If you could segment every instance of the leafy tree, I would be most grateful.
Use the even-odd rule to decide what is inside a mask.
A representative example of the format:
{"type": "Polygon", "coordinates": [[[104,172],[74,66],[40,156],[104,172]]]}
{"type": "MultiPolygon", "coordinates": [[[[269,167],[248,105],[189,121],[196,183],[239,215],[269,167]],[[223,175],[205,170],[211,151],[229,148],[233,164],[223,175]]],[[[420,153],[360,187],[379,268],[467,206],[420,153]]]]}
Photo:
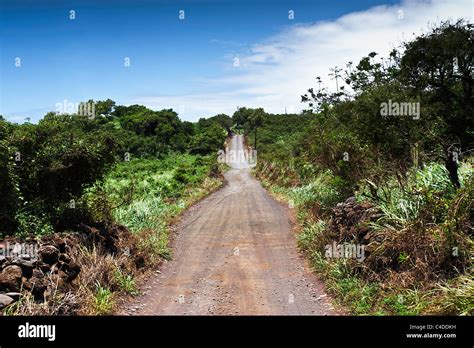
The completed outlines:
{"type": "Polygon", "coordinates": [[[235,111],[232,117],[233,122],[239,127],[243,127],[248,121],[252,112],[252,110],[245,107],[241,107],[236,111],[235,111]]]}
{"type": "Polygon", "coordinates": [[[0,116],[0,198],[0,235],[6,232],[10,232],[14,230],[16,226],[16,222],[14,218],[15,213],[18,208],[19,200],[18,178],[15,173],[14,153],[14,149],[9,145],[8,138],[13,130],[13,125],[5,121],[3,117],[0,116]]]}
{"type": "Polygon", "coordinates": [[[421,36],[412,41],[405,44],[405,51],[401,60],[400,79],[408,84],[415,94],[423,94],[426,105],[431,105],[430,111],[432,119],[438,119],[437,124],[442,126],[436,130],[435,136],[444,147],[446,167],[449,171],[451,180],[456,187],[460,187],[457,171],[458,167],[455,154],[471,150],[474,143],[474,99],[473,92],[474,80],[472,72],[474,68],[474,54],[473,25],[460,20],[455,23],[444,22],[429,33],[421,36]]]}
{"type": "MultiPolygon", "coordinates": [[[[301,100],[309,104],[310,110],[318,115],[314,130],[319,135],[315,145],[308,149],[319,149],[320,160],[333,169],[340,157],[339,151],[345,147],[342,143],[350,139],[353,145],[349,153],[358,153],[362,146],[370,148],[372,154],[373,163],[384,161],[387,169],[404,173],[409,166],[425,159],[433,159],[444,154],[444,160],[454,186],[459,187],[456,157],[473,150],[473,112],[473,54],[472,25],[459,21],[453,24],[449,22],[442,23],[430,32],[404,44],[404,51],[392,50],[388,59],[379,59],[376,52],[372,52],[354,67],[351,61],[347,65],[345,83],[350,87],[335,93],[320,87],[321,79],[317,79],[319,86],[318,91],[311,87],[301,100]],[[380,107],[389,101],[408,103],[418,103],[420,110],[419,118],[415,120],[411,117],[382,117],[380,107]],[[421,160],[413,154],[421,152],[421,160]],[[347,139],[341,138],[341,134],[346,134],[347,139]]],[[[367,170],[374,166],[367,163],[367,170]]],[[[338,68],[338,77],[342,76],[338,68]]]]}
{"type": "Polygon", "coordinates": [[[12,150],[20,155],[20,159],[15,163],[11,177],[18,179],[18,189],[21,195],[18,208],[25,214],[48,214],[52,225],[57,225],[68,202],[72,199],[78,199],[86,188],[102,177],[111,164],[115,162],[114,151],[117,143],[110,135],[99,130],[90,130],[89,126],[93,121],[84,116],[70,115],[57,115],[50,113],[36,125],[30,124],[16,125],[9,138],[9,143],[12,150]]]}
{"type": "Polygon", "coordinates": [[[251,127],[254,131],[254,148],[256,151],[257,147],[257,129],[263,125],[263,122],[265,113],[263,109],[264,108],[258,108],[253,110],[250,114],[249,121],[251,127]]]}
{"type": "Polygon", "coordinates": [[[257,129],[263,125],[264,119],[266,114],[262,108],[250,109],[252,108],[241,107],[234,113],[232,119],[236,123],[238,127],[246,127],[254,132],[254,147],[256,150],[257,144],[257,129]]]}
{"type": "Polygon", "coordinates": [[[116,105],[115,101],[111,100],[112,99],[108,99],[104,101],[98,101],[95,103],[95,107],[96,115],[98,116],[103,115],[108,116],[112,114],[115,106],[116,105]]]}
{"type": "Polygon", "coordinates": [[[226,131],[217,123],[213,123],[206,127],[202,127],[198,129],[194,137],[190,147],[190,153],[195,154],[205,155],[218,152],[216,150],[222,149],[227,135],[226,131]]]}
{"type": "Polygon", "coordinates": [[[225,114],[218,114],[218,115],[207,118],[201,118],[197,123],[197,127],[203,127],[211,125],[212,123],[216,123],[218,124],[229,132],[233,124],[233,122],[232,118],[225,114]]]}

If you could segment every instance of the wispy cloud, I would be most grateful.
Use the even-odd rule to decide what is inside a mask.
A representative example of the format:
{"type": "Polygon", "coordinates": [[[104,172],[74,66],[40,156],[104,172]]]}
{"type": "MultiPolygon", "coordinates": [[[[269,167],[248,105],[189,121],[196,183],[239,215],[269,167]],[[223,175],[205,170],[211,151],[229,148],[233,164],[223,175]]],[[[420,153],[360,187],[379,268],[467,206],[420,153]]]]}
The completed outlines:
{"type": "Polygon", "coordinates": [[[334,87],[334,82],[328,78],[329,69],[335,66],[344,67],[348,61],[356,62],[373,50],[386,57],[388,52],[403,41],[428,30],[430,24],[437,24],[440,20],[464,18],[471,20],[473,7],[471,0],[406,0],[397,5],[373,7],[365,11],[350,13],[332,21],[327,21],[290,27],[263,42],[255,43],[239,57],[239,67],[233,67],[233,60],[229,60],[229,66],[233,68],[233,72],[225,71],[221,77],[203,84],[199,93],[171,96],[147,96],[134,99],[132,103],[141,103],[152,108],[175,108],[184,119],[192,120],[221,113],[232,114],[237,106],[264,107],[266,111],[280,113],[285,111],[296,112],[301,110],[300,96],[309,88],[315,85],[315,77],[320,75],[327,86],[334,87]]]}

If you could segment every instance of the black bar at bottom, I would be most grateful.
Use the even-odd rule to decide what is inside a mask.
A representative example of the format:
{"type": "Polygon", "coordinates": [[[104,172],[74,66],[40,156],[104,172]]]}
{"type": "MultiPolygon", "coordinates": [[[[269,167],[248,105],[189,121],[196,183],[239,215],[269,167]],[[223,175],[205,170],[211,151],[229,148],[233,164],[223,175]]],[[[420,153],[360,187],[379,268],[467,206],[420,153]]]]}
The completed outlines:
{"type": "Polygon", "coordinates": [[[334,317],[327,316],[323,317],[306,316],[300,317],[191,317],[166,316],[154,317],[0,317],[0,344],[1,348],[19,345],[51,346],[64,345],[130,345],[134,347],[147,344],[158,344],[164,346],[170,344],[208,345],[249,344],[267,345],[281,344],[294,346],[309,343],[327,346],[342,345],[340,346],[395,345],[436,346],[447,345],[451,347],[471,346],[474,341],[472,317],[334,317]],[[52,327],[38,327],[34,325],[54,325],[54,340],[52,340],[52,327]],[[41,333],[46,337],[37,338],[30,337],[41,333]]]}

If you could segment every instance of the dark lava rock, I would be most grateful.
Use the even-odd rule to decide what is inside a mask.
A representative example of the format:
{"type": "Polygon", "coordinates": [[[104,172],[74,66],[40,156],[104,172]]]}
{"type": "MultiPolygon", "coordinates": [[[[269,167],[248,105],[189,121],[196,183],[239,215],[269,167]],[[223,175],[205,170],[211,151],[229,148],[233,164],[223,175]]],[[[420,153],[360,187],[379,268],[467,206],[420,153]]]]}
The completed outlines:
{"type": "Polygon", "coordinates": [[[51,271],[51,265],[48,264],[42,261],[36,261],[34,264],[36,269],[37,268],[40,269],[43,273],[47,273],[51,271]]]}
{"type": "Polygon", "coordinates": [[[22,270],[20,266],[14,265],[10,265],[5,267],[0,275],[0,290],[5,291],[20,291],[22,281],[22,270]]]}
{"type": "Polygon", "coordinates": [[[72,262],[67,263],[61,262],[60,265],[60,269],[66,274],[67,278],[66,277],[67,282],[71,282],[72,281],[77,277],[81,270],[80,266],[74,262],[70,261],[72,262]]]}
{"type": "Polygon", "coordinates": [[[47,245],[42,247],[41,247],[39,251],[39,255],[41,256],[42,261],[50,265],[52,265],[58,261],[59,255],[59,250],[55,247],[51,245],[47,245]]]}
{"type": "Polygon", "coordinates": [[[43,272],[39,271],[41,270],[34,269],[32,277],[28,280],[23,282],[24,287],[31,292],[32,295],[34,296],[35,300],[40,301],[44,299],[44,292],[46,291],[48,284],[48,280],[44,276],[43,272]]]}
{"type": "Polygon", "coordinates": [[[34,263],[31,261],[26,260],[17,258],[12,261],[11,264],[19,266],[22,270],[23,276],[27,277],[28,278],[32,276],[32,274],[34,267],[34,263]]]}

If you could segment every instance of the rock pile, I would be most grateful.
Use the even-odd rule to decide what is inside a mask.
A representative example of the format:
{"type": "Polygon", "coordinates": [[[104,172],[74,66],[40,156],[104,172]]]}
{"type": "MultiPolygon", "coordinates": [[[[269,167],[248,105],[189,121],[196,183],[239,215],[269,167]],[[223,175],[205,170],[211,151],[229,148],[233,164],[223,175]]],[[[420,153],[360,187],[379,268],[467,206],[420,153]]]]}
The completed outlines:
{"type": "Polygon", "coordinates": [[[21,241],[16,238],[8,238],[0,243],[0,249],[2,252],[0,256],[0,309],[19,299],[21,291],[27,291],[31,293],[36,301],[42,302],[52,291],[66,289],[74,280],[78,275],[80,271],[80,267],[72,259],[69,254],[71,249],[68,243],[68,237],[50,236],[52,237],[46,237],[39,241],[32,239],[25,241],[21,241]]]}
{"type": "Polygon", "coordinates": [[[32,295],[35,301],[39,303],[48,301],[55,292],[64,293],[74,289],[77,284],[76,279],[81,271],[81,267],[75,259],[79,247],[83,247],[89,250],[98,250],[108,255],[127,255],[122,260],[121,268],[132,270],[143,268],[147,262],[145,254],[137,248],[136,238],[125,226],[113,225],[108,227],[102,226],[90,226],[82,224],[77,227],[77,232],[47,235],[40,239],[32,237],[25,240],[13,237],[8,237],[0,243],[0,311],[17,300],[27,292],[32,295]]]}
{"type": "Polygon", "coordinates": [[[369,232],[370,230],[368,223],[375,220],[381,216],[379,211],[366,202],[362,203],[358,203],[354,197],[350,197],[345,202],[337,204],[333,209],[331,222],[329,228],[332,232],[333,235],[338,237],[338,242],[367,242],[371,237],[369,232]]]}

